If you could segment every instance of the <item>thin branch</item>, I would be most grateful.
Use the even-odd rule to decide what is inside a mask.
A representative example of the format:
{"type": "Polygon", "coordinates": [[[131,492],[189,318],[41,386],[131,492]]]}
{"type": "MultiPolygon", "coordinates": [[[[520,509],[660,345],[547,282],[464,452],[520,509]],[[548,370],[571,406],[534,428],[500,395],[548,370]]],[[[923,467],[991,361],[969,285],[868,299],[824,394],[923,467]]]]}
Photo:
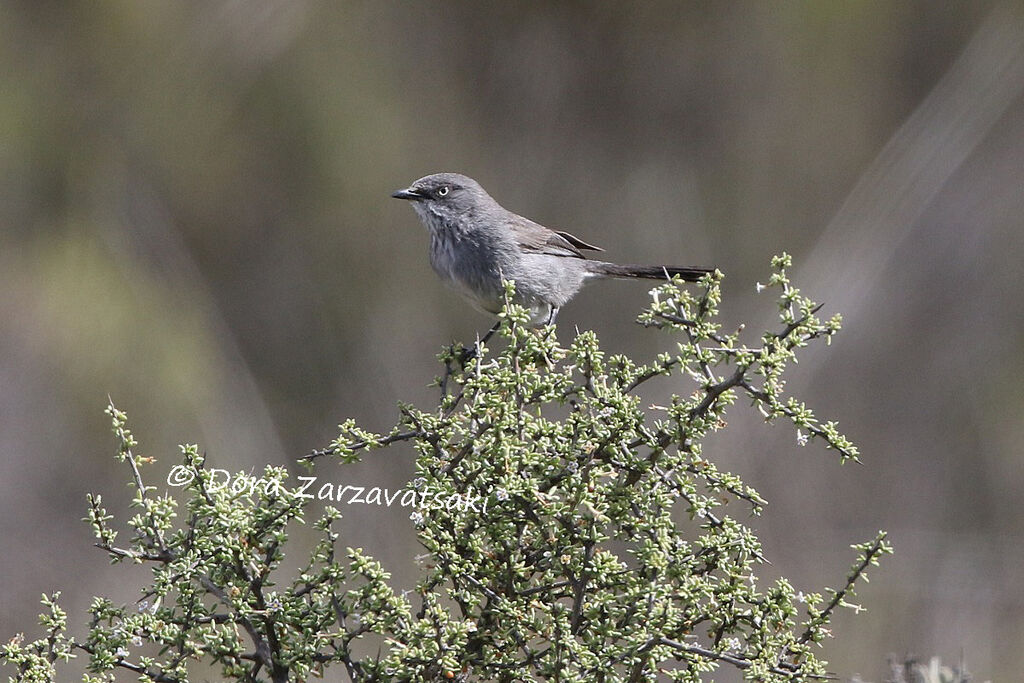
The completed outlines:
{"type": "Polygon", "coordinates": [[[822,612],[810,621],[807,628],[797,641],[800,644],[805,644],[810,641],[814,634],[815,627],[828,622],[832,614],[842,603],[846,595],[852,592],[855,584],[863,575],[876,558],[884,552],[887,534],[881,532],[864,554],[861,560],[848,576],[844,587],[835,593],[832,599],[822,612]]]}
{"type": "Polygon", "coordinates": [[[709,386],[706,390],[706,394],[703,400],[691,410],[689,418],[691,422],[695,419],[704,417],[721,394],[730,389],[741,385],[745,378],[747,370],[749,369],[749,365],[738,365],[732,376],[716,384],[709,386]]]}
{"type": "MultiPolygon", "coordinates": [[[[689,645],[663,637],[652,641],[654,645],[664,645],[688,654],[693,654],[703,658],[727,663],[741,670],[749,669],[753,665],[749,659],[742,656],[728,653],[719,653],[709,649],[695,645],[689,645]]],[[[798,670],[790,670],[777,666],[771,668],[772,673],[790,677],[798,673],[798,670]]],[[[836,680],[835,676],[827,675],[801,674],[805,677],[820,680],[836,680]]]]}
{"type": "MultiPolygon", "coordinates": [[[[772,408],[776,408],[786,417],[792,420],[797,419],[797,412],[788,406],[778,401],[773,402],[767,392],[756,388],[745,380],[738,384],[751,396],[763,404],[772,408]]],[[[822,439],[832,448],[838,451],[843,458],[862,464],[855,453],[836,444],[824,429],[813,423],[807,422],[801,425],[812,435],[822,439]]]]}
{"type": "Polygon", "coordinates": [[[680,358],[672,358],[657,365],[657,366],[650,368],[636,377],[622,389],[623,393],[629,393],[642,384],[653,378],[663,374],[680,363],[680,358]]]}
{"type": "MultiPolygon", "coordinates": [[[[159,683],[181,683],[182,679],[167,675],[163,671],[159,670],[148,669],[140,664],[136,664],[119,658],[113,665],[145,676],[150,679],[159,683]]],[[[95,650],[90,646],[72,641],[69,646],[82,650],[92,656],[95,654],[95,650]]]]}
{"type": "MultiPolygon", "coordinates": [[[[396,442],[405,441],[424,436],[424,431],[417,429],[400,432],[395,432],[378,440],[362,440],[349,445],[348,448],[354,451],[364,449],[371,447],[384,447],[396,442]]],[[[299,460],[305,461],[312,461],[318,458],[336,454],[339,449],[335,447],[329,447],[324,449],[313,451],[299,460]]]]}

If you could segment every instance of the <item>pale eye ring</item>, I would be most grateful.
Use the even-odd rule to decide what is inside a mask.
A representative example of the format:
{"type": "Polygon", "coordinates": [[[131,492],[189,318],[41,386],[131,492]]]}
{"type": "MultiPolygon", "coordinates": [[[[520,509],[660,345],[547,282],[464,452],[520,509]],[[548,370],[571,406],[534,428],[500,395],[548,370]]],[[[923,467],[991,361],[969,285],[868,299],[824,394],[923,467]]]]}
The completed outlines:
{"type": "Polygon", "coordinates": [[[437,195],[441,197],[443,197],[449,194],[450,190],[451,189],[447,186],[443,186],[437,190],[437,195]]]}

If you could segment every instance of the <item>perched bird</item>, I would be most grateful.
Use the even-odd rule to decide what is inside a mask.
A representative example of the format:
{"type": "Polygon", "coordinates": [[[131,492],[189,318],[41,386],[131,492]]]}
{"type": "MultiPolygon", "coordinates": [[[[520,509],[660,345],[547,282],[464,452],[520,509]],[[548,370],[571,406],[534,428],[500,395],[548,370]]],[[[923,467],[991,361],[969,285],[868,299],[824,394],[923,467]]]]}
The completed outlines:
{"type": "Polygon", "coordinates": [[[583,251],[604,251],[566,232],[552,230],[503,208],[473,179],[457,173],[439,173],[420,178],[407,188],[393,193],[393,197],[409,201],[430,233],[430,264],[442,279],[452,285],[479,309],[494,314],[501,310],[504,297],[502,279],[515,281],[515,300],[529,310],[533,327],[553,323],[558,312],[580,289],[586,281],[596,278],[633,279],[664,279],[676,275],[693,283],[711,270],[705,268],[652,265],[621,265],[587,258],[583,251]]]}

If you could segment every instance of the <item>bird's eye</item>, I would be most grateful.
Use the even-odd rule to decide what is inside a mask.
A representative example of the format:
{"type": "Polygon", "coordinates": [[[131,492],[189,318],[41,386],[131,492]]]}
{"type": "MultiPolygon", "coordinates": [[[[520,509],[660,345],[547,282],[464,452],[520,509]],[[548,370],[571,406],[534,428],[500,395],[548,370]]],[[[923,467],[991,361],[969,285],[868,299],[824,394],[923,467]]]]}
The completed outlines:
{"type": "Polygon", "coordinates": [[[441,186],[437,191],[437,195],[441,197],[443,197],[449,194],[450,190],[451,189],[447,186],[441,186]]]}

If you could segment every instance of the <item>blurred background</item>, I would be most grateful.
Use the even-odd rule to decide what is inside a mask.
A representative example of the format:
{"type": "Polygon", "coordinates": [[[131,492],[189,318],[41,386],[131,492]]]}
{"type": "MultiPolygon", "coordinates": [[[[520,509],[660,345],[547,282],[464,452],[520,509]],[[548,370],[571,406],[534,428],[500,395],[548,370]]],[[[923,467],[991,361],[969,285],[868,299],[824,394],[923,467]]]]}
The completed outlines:
{"type": "MultiPolygon", "coordinates": [[[[0,4],[0,619],[0,640],[22,631],[35,638],[39,593],[60,589],[78,634],[92,594],[131,603],[149,575],[144,568],[110,568],[82,520],[87,491],[98,492],[122,519],[131,493],[103,412],[108,396],[128,414],[159,491],[182,442],[199,443],[215,466],[235,471],[287,463],[331,441],[338,422],[352,416],[368,429],[388,430],[400,399],[428,408],[435,399],[436,352],[453,340],[469,341],[492,324],[440,284],[428,265],[426,233],[408,206],[388,196],[421,175],[443,170],[472,174],[506,207],[605,247],[609,260],[715,266],[726,272],[723,320],[755,337],[774,321],[774,300],[754,291],[775,252],[795,255],[794,283],[846,321],[833,346],[809,349],[789,379],[792,392],[842,428],[862,449],[864,466],[839,466],[837,458],[739,405],[729,429],[705,451],[771,501],[764,517],[752,521],[773,564],[764,575],[788,575],[805,592],[841,583],[855,555],[847,546],[887,528],[897,549],[860,593],[868,614],[841,616],[824,654],[838,675],[880,679],[887,653],[960,658],[982,680],[1018,680],[1024,632],[1024,393],[1021,382],[1024,353],[1024,5],[966,1],[726,3],[333,3],[265,1],[71,3],[28,0],[0,4]]],[[[560,335],[592,327],[609,350],[648,358],[672,340],[631,323],[648,299],[644,285],[598,283],[560,313],[560,335]]],[[[365,547],[392,569],[398,587],[413,584],[417,549],[406,511],[347,506],[344,544],[365,547]]],[[[352,467],[323,463],[317,476],[336,482],[399,487],[413,474],[411,451],[395,447],[352,467]]],[[[651,387],[652,403],[690,387],[677,377],[651,387]]]]}

